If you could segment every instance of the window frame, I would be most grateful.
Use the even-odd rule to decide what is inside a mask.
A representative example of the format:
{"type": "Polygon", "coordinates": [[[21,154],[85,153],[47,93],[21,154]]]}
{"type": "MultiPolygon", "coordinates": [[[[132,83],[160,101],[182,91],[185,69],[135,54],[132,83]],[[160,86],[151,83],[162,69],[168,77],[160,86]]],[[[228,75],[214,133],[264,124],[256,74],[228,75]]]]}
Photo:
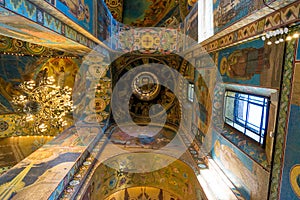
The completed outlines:
{"type": "Polygon", "coordinates": [[[190,83],[189,81],[187,88],[188,86],[187,90],[188,90],[187,98],[188,96],[188,101],[190,102],[194,102],[194,98],[195,88],[195,84],[194,83],[190,83]],[[193,89],[190,89],[191,88],[193,89]]]}
{"type": "Polygon", "coordinates": [[[270,96],[266,96],[250,93],[226,89],[225,91],[224,100],[223,119],[225,124],[241,133],[242,134],[264,148],[265,148],[266,144],[266,139],[268,132],[270,108],[271,101],[271,97],[270,96]],[[262,111],[260,123],[260,127],[256,126],[256,125],[249,122],[249,105],[251,104],[262,107],[262,111]],[[246,102],[247,104],[246,117],[245,122],[244,124],[238,120],[237,119],[238,106],[237,104],[241,99],[238,98],[237,95],[246,95],[248,96],[247,100],[242,100],[246,102]],[[231,119],[226,116],[227,102],[227,98],[234,98],[233,113],[233,122],[231,119]],[[250,97],[251,96],[256,97],[263,98],[262,103],[262,105],[257,103],[251,102],[250,97]],[[247,130],[256,135],[259,137],[259,141],[258,141],[249,135],[246,134],[247,130]],[[241,126],[244,130],[243,132],[235,127],[234,124],[241,126]],[[250,124],[259,128],[259,129],[258,133],[254,128],[252,128],[248,125],[250,124]],[[229,94],[226,92],[231,92],[236,93],[234,97],[226,95],[229,94]],[[264,114],[265,111],[265,122],[263,122],[264,114]],[[230,124],[226,121],[230,121],[233,125],[230,124]],[[265,123],[265,127],[263,129],[263,123],[265,123]],[[262,131],[264,131],[264,135],[262,135],[262,131]]]}

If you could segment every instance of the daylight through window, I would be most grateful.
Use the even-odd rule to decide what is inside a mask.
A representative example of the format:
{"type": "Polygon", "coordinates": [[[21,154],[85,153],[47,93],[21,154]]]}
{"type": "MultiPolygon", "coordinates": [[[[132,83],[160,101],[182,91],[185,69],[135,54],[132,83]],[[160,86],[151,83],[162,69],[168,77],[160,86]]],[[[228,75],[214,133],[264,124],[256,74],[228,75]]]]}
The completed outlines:
{"type": "Polygon", "coordinates": [[[236,129],[257,142],[263,146],[265,142],[265,134],[267,126],[268,113],[269,107],[269,103],[270,101],[268,97],[260,96],[231,91],[226,91],[225,98],[225,102],[224,119],[225,123],[236,129]]]}
{"type": "Polygon", "coordinates": [[[188,89],[188,100],[191,102],[193,102],[194,86],[194,84],[190,83],[189,82],[188,89]]]}

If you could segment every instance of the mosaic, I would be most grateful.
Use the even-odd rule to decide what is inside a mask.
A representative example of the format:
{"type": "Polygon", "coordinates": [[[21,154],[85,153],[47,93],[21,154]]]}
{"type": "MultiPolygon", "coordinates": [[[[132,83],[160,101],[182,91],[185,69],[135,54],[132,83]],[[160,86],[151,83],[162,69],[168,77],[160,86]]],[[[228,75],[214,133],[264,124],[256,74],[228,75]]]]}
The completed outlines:
{"type": "Polygon", "coordinates": [[[86,150],[92,140],[98,141],[95,137],[98,131],[94,129],[97,132],[91,133],[88,127],[77,128],[71,127],[53,140],[45,145],[23,160],[0,177],[0,197],[4,200],[9,199],[13,196],[16,198],[26,198],[29,196],[34,199],[49,199],[53,200],[58,198],[69,181],[70,181],[74,174],[87,156],[87,152],[86,150]],[[82,133],[88,131],[92,134],[86,135],[83,140],[82,133]],[[36,193],[37,190],[41,192],[36,193]]]}
{"type": "Polygon", "coordinates": [[[258,199],[266,199],[268,188],[268,181],[269,173],[264,170],[262,170],[260,166],[248,160],[243,153],[237,150],[227,141],[215,134],[214,143],[214,148],[212,154],[214,159],[229,178],[230,180],[234,181],[233,183],[244,198],[249,200],[253,198],[258,199]]]}
{"type": "Polygon", "coordinates": [[[254,1],[248,0],[244,1],[236,0],[231,1],[227,0],[214,0],[214,6],[213,4],[214,10],[214,22],[215,32],[219,32],[221,30],[225,28],[242,18],[253,12],[258,9],[260,9],[262,5],[261,1],[256,0],[254,1]]]}
{"type": "Polygon", "coordinates": [[[13,137],[0,139],[0,148],[2,157],[0,159],[0,175],[2,174],[9,169],[38,149],[45,144],[53,139],[53,137],[31,136],[29,137],[13,137]]]}
{"type": "MultiPolygon", "coordinates": [[[[2,17],[1,21],[5,22],[2,28],[6,36],[9,32],[9,36],[21,39],[28,42],[38,43],[52,48],[56,48],[63,49],[68,51],[68,48],[63,47],[59,47],[62,42],[68,42],[63,45],[67,45],[70,47],[76,43],[67,39],[69,38],[73,39],[72,35],[69,34],[69,32],[65,32],[65,28],[70,29],[70,26],[63,23],[54,16],[48,13],[34,4],[26,0],[18,1],[12,1],[8,0],[5,5],[5,9],[1,7],[0,9],[2,14],[0,18],[2,17]],[[13,13],[18,13],[26,19],[29,19],[28,23],[24,24],[24,18],[20,17],[13,13]],[[10,19],[15,18],[8,23],[6,16],[9,15],[10,19]],[[48,29],[54,31],[53,33],[48,31],[48,29]],[[24,9],[28,12],[23,12],[24,9]],[[64,38],[61,35],[62,35],[68,38],[64,38]],[[60,34],[53,34],[58,33],[60,34]]],[[[76,34],[75,40],[88,47],[92,47],[96,44],[84,36],[80,34],[75,29],[73,34],[76,34]]],[[[77,46],[77,51],[73,46],[73,50],[78,53],[80,48],[87,50],[85,47],[81,47],[77,46]]],[[[42,1],[34,2],[41,5],[44,3],[42,1]]]]}
{"type": "Polygon", "coordinates": [[[0,48],[0,52],[3,54],[7,54],[23,56],[27,55],[30,56],[51,57],[78,57],[74,55],[66,53],[67,52],[52,49],[39,45],[12,38],[1,35],[0,37],[1,43],[0,48]]]}
{"type": "Polygon", "coordinates": [[[70,18],[77,23],[83,27],[91,33],[94,33],[93,26],[93,18],[94,8],[93,1],[82,0],[78,1],[72,0],[57,0],[56,3],[56,8],[61,11],[62,11],[70,18]]]}
{"type": "Polygon", "coordinates": [[[288,113],[289,101],[291,93],[291,88],[293,72],[294,69],[293,60],[295,53],[295,41],[293,40],[287,43],[285,59],[283,75],[283,79],[282,92],[280,103],[279,114],[278,119],[279,117],[278,125],[275,150],[274,155],[274,160],[271,183],[271,194],[270,199],[278,199],[279,193],[279,189],[281,185],[281,181],[282,169],[283,165],[282,160],[284,150],[284,139],[287,133],[287,126],[286,122],[289,116],[288,113]]]}
{"type": "MultiPolygon", "coordinates": [[[[8,55],[1,55],[2,61],[8,61],[6,62],[2,62],[2,66],[0,70],[2,74],[0,77],[1,82],[0,93],[2,98],[0,100],[1,106],[0,106],[2,114],[10,112],[18,112],[18,114],[11,114],[1,115],[0,119],[9,123],[9,127],[4,131],[0,132],[0,137],[20,136],[29,135],[33,134],[32,128],[34,122],[27,121],[25,122],[21,120],[22,114],[24,115],[23,111],[18,111],[18,107],[12,104],[11,100],[15,96],[21,94],[18,85],[25,80],[39,79],[39,72],[47,69],[48,75],[53,77],[56,80],[55,83],[63,87],[67,86],[71,88],[73,87],[78,68],[80,61],[75,59],[67,58],[46,58],[27,56],[22,56],[17,58],[20,58],[15,60],[16,56],[8,55]]],[[[53,136],[57,134],[61,130],[57,129],[51,129],[51,131],[43,134],[53,136]]],[[[67,123],[70,126],[73,122],[72,118],[68,118],[67,123]]]]}
{"type": "Polygon", "coordinates": [[[137,0],[125,0],[124,2],[123,19],[123,23],[138,27],[149,27],[154,26],[163,19],[163,17],[167,15],[176,5],[175,0],[150,1],[137,0]],[[136,12],[132,12],[132,10],[136,10],[136,12]]]}
{"type": "Polygon", "coordinates": [[[109,42],[110,42],[112,31],[111,33],[112,29],[111,24],[112,18],[111,14],[108,9],[102,2],[103,1],[97,1],[97,38],[101,40],[102,41],[106,42],[107,45],[110,46],[109,42]]]}
{"type": "Polygon", "coordinates": [[[179,51],[177,43],[178,43],[178,38],[177,38],[179,34],[177,30],[171,29],[148,28],[147,28],[141,30],[137,29],[126,30],[119,33],[119,41],[118,48],[126,52],[134,51],[138,50],[142,53],[150,54],[151,53],[156,54],[158,53],[169,54],[173,52],[179,51]]]}
{"type": "MultiPolygon", "coordinates": [[[[298,101],[299,91],[299,83],[298,79],[299,75],[299,64],[297,61],[290,66],[289,60],[287,70],[290,72],[294,71],[293,76],[293,81],[290,88],[291,92],[291,98],[288,117],[289,117],[287,131],[286,135],[286,139],[284,143],[284,150],[285,152],[283,158],[283,164],[281,164],[282,168],[282,176],[280,185],[281,187],[278,195],[282,199],[295,199],[300,198],[300,168],[299,151],[300,151],[299,147],[299,143],[298,130],[300,129],[299,125],[298,120],[300,114],[299,99],[298,101]]],[[[295,50],[295,55],[299,54],[299,39],[294,46],[295,50]]],[[[288,55],[292,56],[292,49],[289,49],[289,54],[288,55]]],[[[293,59],[297,60],[297,56],[293,59]]],[[[292,45],[287,47],[292,48],[292,45]]]]}
{"type": "MultiPolygon", "coordinates": [[[[265,198],[267,189],[267,182],[259,177],[265,177],[270,175],[268,171],[270,158],[269,152],[270,148],[266,148],[266,151],[260,148],[239,135],[236,131],[228,130],[224,127],[222,118],[223,114],[222,112],[223,102],[222,92],[225,88],[221,85],[215,85],[212,81],[211,85],[214,91],[213,104],[210,106],[204,102],[198,102],[201,104],[199,113],[194,113],[193,122],[193,133],[197,134],[196,138],[199,140],[200,148],[209,151],[214,148],[220,143],[220,149],[229,149],[232,155],[224,155],[223,161],[218,162],[222,169],[225,168],[225,173],[233,180],[238,181],[234,184],[239,185],[235,190],[240,192],[245,199],[252,199],[256,194],[258,199],[265,198]],[[208,114],[206,112],[213,108],[212,117],[214,126],[207,129],[206,123],[208,114]],[[235,168],[233,164],[231,169],[226,169],[233,162],[226,161],[225,157],[233,157],[234,154],[238,159],[236,166],[242,166],[235,168]],[[251,191],[259,190],[252,185],[258,184],[265,188],[262,192],[255,194],[251,191]],[[243,178],[246,176],[252,176],[247,178],[254,182],[250,184],[248,180],[243,178]],[[240,173],[246,173],[243,175],[240,173]]],[[[254,40],[234,46],[215,52],[211,55],[217,66],[217,73],[219,72],[221,76],[216,78],[222,78],[223,82],[234,83],[238,89],[242,85],[253,85],[271,88],[279,88],[280,67],[282,62],[283,54],[283,45],[274,46],[270,47],[266,46],[262,40],[254,40]],[[239,72],[235,73],[233,69],[235,65],[239,65],[239,72]],[[241,66],[245,66],[253,67],[252,72],[241,66]],[[263,56],[259,55],[263,49],[263,56]]],[[[201,71],[201,75],[208,73],[215,77],[214,70],[214,66],[202,64],[206,62],[201,57],[201,50],[196,49],[190,53],[195,59],[197,69],[201,71]]],[[[196,88],[196,93],[200,100],[207,95],[207,91],[201,84],[202,82],[196,72],[195,81],[201,90],[196,88]]],[[[258,89],[256,92],[266,95],[266,91],[258,89]]],[[[219,158],[213,154],[213,159],[218,160],[219,158]]],[[[220,152],[228,152],[224,150],[220,150],[220,152]]]]}
{"type": "Polygon", "coordinates": [[[117,20],[118,22],[122,22],[123,20],[123,1],[125,0],[105,0],[105,2],[107,6],[112,14],[113,18],[117,20]]]}
{"type": "MultiPolygon", "coordinates": [[[[197,194],[196,189],[200,189],[198,182],[194,174],[193,170],[181,161],[177,160],[170,165],[166,167],[156,171],[141,174],[135,173],[122,173],[122,171],[118,171],[107,166],[102,164],[97,168],[92,178],[91,187],[90,199],[104,199],[118,190],[136,186],[148,186],[157,187],[169,191],[173,191],[174,194],[182,199],[196,199],[195,195],[197,194]]],[[[151,166],[156,163],[162,162],[166,159],[170,159],[166,156],[157,154],[154,159],[151,155],[143,153],[138,153],[140,154],[135,156],[142,156],[139,163],[135,162],[136,161],[131,154],[125,155],[127,154],[120,155],[109,160],[107,162],[114,164],[121,163],[130,165],[129,168],[136,167],[141,169],[145,166],[151,166]],[[153,159],[146,159],[149,155],[153,159]]]]}
{"type": "Polygon", "coordinates": [[[210,42],[209,43],[204,45],[203,48],[204,48],[209,52],[217,50],[220,48],[228,46],[240,41],[247,39],[262,33],[265,31],[273,29],[277,27],[287,25],[299,20],[299,9],[300,5],[296,1],[295,3],[287,5],[285,8],[281,8],[280,11],[281,12],[286,14],[281,14],[282,20],[275,20],[276,18],[278,19],[278,13],[272,13],[269,15],[265,17],[263,17],[258,20],[252,21],[249,23],[248,21],[246,26],[240,28],[233,32],[227,31],[225,31],[226,35],[210,42]]]}

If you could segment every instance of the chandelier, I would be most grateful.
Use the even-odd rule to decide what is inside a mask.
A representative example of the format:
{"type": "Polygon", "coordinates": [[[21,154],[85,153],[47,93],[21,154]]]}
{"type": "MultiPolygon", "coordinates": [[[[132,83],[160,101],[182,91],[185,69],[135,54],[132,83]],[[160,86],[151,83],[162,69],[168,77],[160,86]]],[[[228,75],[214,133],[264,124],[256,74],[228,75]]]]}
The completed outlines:
{"type": "Polygon", "coordinates": [[[56,134],[63,130],[64,126],[68,125],[67,118],[68,114],[72,111],[73,104],[71,99],[72,89],[67,86],[63,87],[61,86],[55,85],[55,80],[53,76],[47,77],[47,69],[43,69],[37,76],[35,80],[31,80],[23,82],[18,86],[20,95],[13,97],[12,101],[16,108],[16,110],[21,116],[20,123],[26,126],[32,130],[32,135],[51,135],[56,134]]]}

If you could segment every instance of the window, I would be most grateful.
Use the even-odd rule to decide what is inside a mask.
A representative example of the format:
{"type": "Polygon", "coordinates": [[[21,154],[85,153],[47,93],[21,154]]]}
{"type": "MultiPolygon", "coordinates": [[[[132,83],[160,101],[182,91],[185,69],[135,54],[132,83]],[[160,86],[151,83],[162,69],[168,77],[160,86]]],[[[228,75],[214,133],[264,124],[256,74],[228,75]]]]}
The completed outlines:
{"type": "Polygon", "coordinates": [[[255,95],[238,92],[232,91],[226,91],[225,96],[225,100],[224,119],[225,123],[236,129],[257,142],[261,145],[265,146],[265,135],[267,128],[267,124],[269,108],[270,101],[269,97],[266,97],[255,95]]]}
{"type": "Polygon", "coordinates": [[[194,97],[193,99],[194,91],[194,84],[190,83],[188,85],[188,99],[190,102],[194,102],[193,101],[194,97]]]}
{"type": "Polygon", "coordinates": [[[213,13],[213,1],[201,0],[199,0],[198,3],[198,41],[199,43],[205,40],[210,37],[214,34],[214,30],[213,13]]]}

